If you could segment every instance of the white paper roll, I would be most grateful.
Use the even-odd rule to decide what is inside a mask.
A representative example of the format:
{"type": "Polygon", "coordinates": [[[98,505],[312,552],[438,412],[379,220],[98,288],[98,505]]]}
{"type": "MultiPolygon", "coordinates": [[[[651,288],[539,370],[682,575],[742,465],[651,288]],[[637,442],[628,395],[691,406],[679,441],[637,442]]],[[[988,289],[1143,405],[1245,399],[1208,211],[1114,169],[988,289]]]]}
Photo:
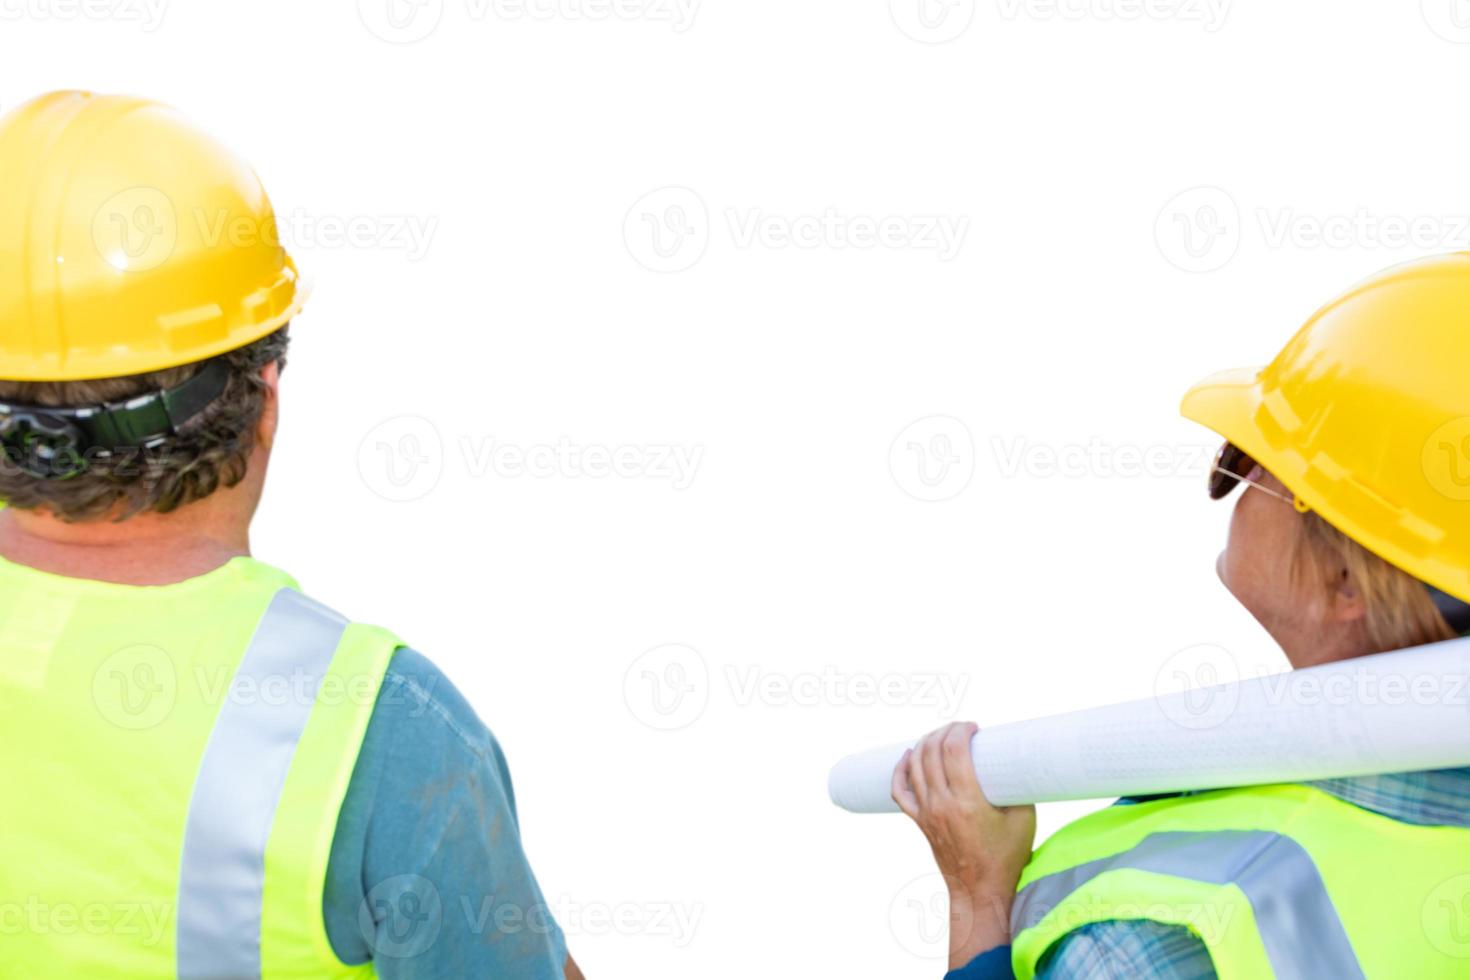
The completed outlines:
{"type": "MultiPolygon", "coordinates": [[[[972,759],[985,796],[996,805],[1104,798],[1470,766],[1470,638],[1458,640],[981,730],[971,742],[972,759]]],[[[893,769],[912,742],[856,754],[840,761],[831,771],[828,790],[835,805],[856,813],[898,812],[890,791],[893,769]]]]}

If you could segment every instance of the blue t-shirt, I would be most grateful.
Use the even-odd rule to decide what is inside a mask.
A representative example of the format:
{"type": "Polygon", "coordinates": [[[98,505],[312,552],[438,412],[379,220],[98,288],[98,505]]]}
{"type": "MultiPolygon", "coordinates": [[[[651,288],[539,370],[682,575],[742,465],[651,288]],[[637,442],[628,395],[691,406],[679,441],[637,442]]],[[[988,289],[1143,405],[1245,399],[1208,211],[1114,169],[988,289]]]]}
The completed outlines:
{"type": "Polygon", "coordinates": [[[383,980],[439,980],[456,977],[562,980],[568,949],[543,897],[523,849],[510,775],[499,744],[457,689],[425,656],[401,648],[390,661],[360,752],[338,822],[329,863],[323,909],[328,936],[336,955],[347,964],[372,963],[383,980]]]}

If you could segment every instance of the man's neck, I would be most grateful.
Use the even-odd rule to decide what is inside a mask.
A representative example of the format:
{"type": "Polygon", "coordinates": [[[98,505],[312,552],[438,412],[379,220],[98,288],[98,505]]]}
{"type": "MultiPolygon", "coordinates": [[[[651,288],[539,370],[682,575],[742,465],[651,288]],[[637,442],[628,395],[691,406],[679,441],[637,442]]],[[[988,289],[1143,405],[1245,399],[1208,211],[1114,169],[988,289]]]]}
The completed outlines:
{"type": "Polygon", "coordinates": [[[0,510],[0,556],[14,563],[63,576],[130,585],[166,585],[190,579],[217,569],[232,559],[249,554],[248,517],[243,521],[231,513],[227,492],[183,507],[170,514],[144,513],[120,521],[108,520],[68,523],[39,511],[0,510]]]}

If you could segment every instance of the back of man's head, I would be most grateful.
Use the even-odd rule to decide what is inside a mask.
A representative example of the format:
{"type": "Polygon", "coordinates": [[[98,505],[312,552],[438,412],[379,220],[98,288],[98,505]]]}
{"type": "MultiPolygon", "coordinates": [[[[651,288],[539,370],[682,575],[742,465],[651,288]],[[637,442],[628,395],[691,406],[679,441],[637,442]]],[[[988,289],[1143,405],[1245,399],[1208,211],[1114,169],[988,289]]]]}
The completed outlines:
{"type": "Polygon", "coordinates": [[[269,391],[261,370],[274,362],[283,369],[290,336],[285,326],[261,339],[211,360],[142,374],[93,380],[56,382],[21,382],[0,380],[0,403],[56,408],[79,408],[124,403],[138,396],[175,389],[200,373],[210,362],[222,363],[226,370],[223,392],[194,417],[182,423],[177,432],[148,447],[104,454],[83,453],[85,468],[73,475],[39,474],[15,453],[8,453],[0,467],[0,499],[20,509],[39,509],[66,522],[124,518],[146,512],[167,513],[243,481],[269,391]]]}
{"type": "Polygon", "coordinates": [[[305,302],[307,292],[280,239],[274,211],[257,175],[232,151],[168,106],[138,98],[66,90],[41,96],[0,117],[0,285],[0,499],[19,510],[37,511],[69,523],[124,519],[149,512],[167,514],[244,481],[263,434],[268,439],[275,371],[286,355],[288,324],[305,302]]]}

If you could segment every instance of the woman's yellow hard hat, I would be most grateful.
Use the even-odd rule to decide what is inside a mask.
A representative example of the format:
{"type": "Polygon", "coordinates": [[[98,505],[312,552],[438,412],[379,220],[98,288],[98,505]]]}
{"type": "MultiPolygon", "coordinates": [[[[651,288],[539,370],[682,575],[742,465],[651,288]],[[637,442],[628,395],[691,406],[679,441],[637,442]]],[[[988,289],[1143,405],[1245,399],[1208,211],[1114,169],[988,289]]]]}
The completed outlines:
{"type": "Polygon", "coordinates": [[[42,96],[0,118],[0,340],[0,378],[19,381],[72,380],[130,375],[198,361],[248,344],[278,329],[299,311],[306,296],[294,265],[282,246],[273,210],[261,183],[249,167],[170,108],[140,99],[69,91],[42,96]]]}
{"type": "Polygon", "coordinates": [[[1411,262],[1376,275],[1317,312],[1266,368],[1229,371],[1205,379],[1185,394],[1180,411],[1236,445],[1286,485],[1301,503],[1361,545],[1417,579],[1470,603],[1470,252],[1411,262]]]}

